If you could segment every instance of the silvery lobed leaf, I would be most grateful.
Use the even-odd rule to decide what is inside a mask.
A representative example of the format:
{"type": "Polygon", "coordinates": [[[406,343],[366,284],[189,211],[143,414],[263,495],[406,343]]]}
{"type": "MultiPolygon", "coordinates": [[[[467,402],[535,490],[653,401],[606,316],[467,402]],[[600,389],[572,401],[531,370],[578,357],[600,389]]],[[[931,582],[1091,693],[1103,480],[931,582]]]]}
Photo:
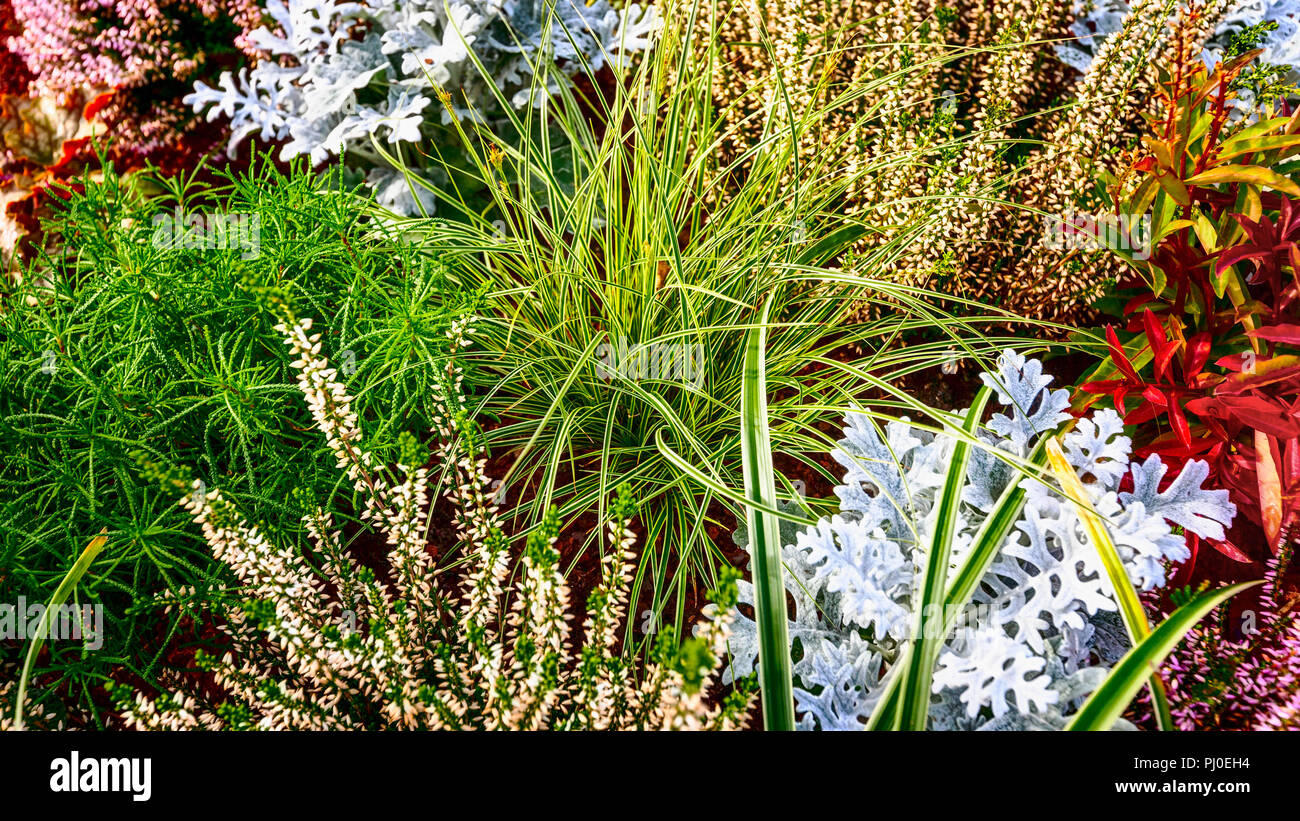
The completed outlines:
{"type": "Polygon", "coordinates": [[[1168,469],[1157,455],[1151,454],[1145,461],[1132,465],[1133,491],[1120,493],[1119,498],[1126,505],[1141,501],[1149,515],[1161,517],[1203,538],[1221,539],[1225,537],[1225,526],[1229,525],[1237,512],[1227,490],[1203,489],[1202,485],[1209,474],[1208,464],[1202,461],[1187,461],[1180,473],[1162,493],[1159,486],[1168,469]]]}
{"type": "Polygon", "coordinates": [[[389,71],[390,63],[382,51],[379,37],[372,34],[360,42],[350,41],[344,44],[337,54],[311,62],[304,77],[304,95],[306,103],[306,117],[317,117],[348,109],[355,104],[355,93],[389,71]]]}
{"type": "Polygon", "coordinates": [[[1056,702],[1058,696],[1050,688],[1050,678],[1043,674],[1045,659],[1034,654],[1027,645],[1009,636],[999,627],[976,631],[967,646],[967,654],[959,655],[947,649],[942,653],[933,678],[935,693],[948,686],[959,693],[969,716],[974,717],[983,706],[991,706],[995,718],[1017,708],[1022,712],[1032,709],[1041,710],[1056,702]]]}
{"type": "Polygon", "coordinates": [[[1075,428],[1062,437],[1063,450],[1069,463],[1084,480],[1085,489],[1117,490],[1122,477],[1128,472],[1131,447],[1131,439],[1123,434],[1124,423],[1113,409],[1101,409],[1090,418],[1080,418],[1075,428]]]}
{"type": "Polygon", "coordinates": [[[1010,439],[1023,456],[1029,442],[1039,434],[1054,430],[1070,416],[1064,412],[1069,406],[1068,392],[1064,390],[1050,391],[1047,387],[1054,378],[1043,374],[1041,361],[1027,359],[1013,350],[1006,350],[998,357],[998,374],[980,373],[981,382],[997,393],[998,401],[1011,409],[1011,416],[996,413],[990,421],[989,428],[1010,439]]]}

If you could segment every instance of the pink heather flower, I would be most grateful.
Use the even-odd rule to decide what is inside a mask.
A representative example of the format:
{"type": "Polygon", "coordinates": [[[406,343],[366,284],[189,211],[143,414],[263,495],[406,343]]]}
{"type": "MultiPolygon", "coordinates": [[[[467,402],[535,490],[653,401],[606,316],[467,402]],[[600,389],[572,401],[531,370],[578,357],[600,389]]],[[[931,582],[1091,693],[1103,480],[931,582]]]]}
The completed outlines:
{"type": "Polygon", "coordinates": [[[1300,730],[1300,692],[1296,692],[1285,702],[1276,706],[1256,724],[1255,730],[1288,730],[1295,731],[1300,730]]]}
{"type": "Polygon", "coordinates": [[[117,91],[101,116],[119,138],[135,144],[128,148],[142,154],[175,139],[178,126],[190,118],[189,110],[179,102],[189,82],[208,65],[210,51],[220,51],[223,25],[229,28],[229,50],[247,48],[246,34],[262,24],[262,12],[256,0],[9,0],[17,33],[7,38],[7,48],[22,61],[34,78],[29,83],[29,94],[88,100],[91,95],[117,91]]]}
{"type": "MultiPolygon", "coordinates": [[[[1289,608],[1279,586],[1292,555],[1289,548],[1268,562],[1253,628],[1241,639],[1226,638],[1213,615],[1193,628],[1166,661],[1162,673],[1167,686],[1173,719],[1179,730],[1220,729],[1300,729],[1300,622],[1289,608]]],[[[1139,702],[1139,712],[1144,719],[1151,717],[1149,699],[1145,694],[1139,702]]]]}
{"type": "Polygon", "coordinates": [[[186,42],[186,37],[202,23],[211,25],[227,19],[246,31],[260,24],[262,14],[255,0],[25,0],[10,0],[21,33],[10,39],[10,48],[24,58],[30,70],[36,75],[35,85],[43,94],[83,89],[132,89],[164,76],[185,80],[194,69],[194,54],[209,44],[186,42]]]}

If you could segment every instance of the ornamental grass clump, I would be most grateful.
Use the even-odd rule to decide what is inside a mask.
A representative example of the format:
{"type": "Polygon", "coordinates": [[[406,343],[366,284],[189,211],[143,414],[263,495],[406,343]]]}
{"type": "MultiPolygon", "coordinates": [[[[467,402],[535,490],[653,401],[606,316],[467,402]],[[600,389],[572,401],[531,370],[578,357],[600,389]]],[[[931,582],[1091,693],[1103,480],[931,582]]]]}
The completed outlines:
{"type": "MultiPolygon", "coordinates": [[[[680,644],[665,630],[638,668],[632,653],[619,653],[617,639],[627,605],[635,536],[629,525],[636,508],[625,487],[614,502],[599,585],[588,598],[582,649],[571,652],[570,591],[558,567],[558,518],[553,512],[529,535],[514,572],[513,597],[505,595],[512,566],[509,543],[501,528],[479,446],[481,433],[462,408],[461,373],[453,358],[439,377],[435,412],[439,468],[424,467],[427,455],[413,435],[405,435],[397,465],[388,470],[367,448],[347,389],[322,353],[321,336],[271,294],[284,319],[277,327],[294,353],[298,382],[314,420],[361,502],[360,518],[384,536],[390,549],[381,575],[349,555],[331,514],[317,506],[303,518],[320,565],[318,572],[306,556],[275,544],[262,528],[245,520],[219,490],[146,463],[151,474],[184,492],[182,504],[202,529],[205,540],[241,583],[245,602],[216,614],[226,650],[197,658],[216,688],[178,688],[154,698],[117,692],[126,724],[141,729],[542,729],[727,729],[743,727],[750,700],[748,688],[740,687],[716,706],[705,697],[727,644],[736,588],[733,575],[724,577],[695,636],[680,644]],[[463,558],[460,598],[445,594],[438,581],[448,568],[437,568],[429,549],[431,477],[441,472],[463,558]]],[[[473,330],[463,316],[447,332],[453,354],[470,345],[473,330]]]]}
{"type": "Polygon", "coordinates": [[[808,423],[822,404],[846,402],[845,389],[866,393],[859,368],[889,383],[928,365],[950,345],[974,355],[998,348],[977,331],[1002,312],[930,306],[924,294],[889,282],[887,268],[907,249],[900,244],[882,250],[857,274],[828,266],[865,226],[842,210],[842,195],[862,174],[832,162],[803,162],[795,151],[804,122],[774,122],[769,138],[749,154],[740,193],[724,198],[722,180],[738,169],[724,155],[734,128],[711,100],[717,64],[689,44],[713,35],[699,28],[708,3],[686,0],[671,5],[653,53],[637,65],[628,82],[586,99],[600,107],[599,117],[575,116],[584,100],[564,87],[536,125],[570,147],[559,164],[548,140],[506,139],[486,127],[461,122],[460,147],[475,159],[473,190],[491,192],[492,208],[444,191],[438,218],[396,223],[404,231],[459,250],[453,275],[465,289],[484,289],[484,318],[470,363],[483,414],[502,421],[484,434],[493,451],[508,462],[499,490],[515,504],[508,514],[513,526],[530,529],[554,503],[565,523],[600,513],[610,490],[627,481],[640,504],[645,528],[635,587],[652,593],[655,617],[674,611],[697,579],[711,580],[724,558],[713,537],[745,511],[728,489],[743,483],[736,422],[742,394],[741,360],[761,306],[770,300],[771,344],[766,352],[767,380],[783,389],[772,397],[771,448],[796,460],[814,476],[826,473],[817,461],[827,448],[808,423]],[[891,307],[876,323],[854,322],[848,315],[856,301],[887,298],[891,307]],[[942,341],[894,344],[912,330],[942,341]],[[689,479],[690,467],[703,469],[708,483],[689,479]],[[571,169],[580,186],[564,183],[561,167],[571,169]],[[858,351],[856,362],[843,362],[844,350],[858,351]]]}

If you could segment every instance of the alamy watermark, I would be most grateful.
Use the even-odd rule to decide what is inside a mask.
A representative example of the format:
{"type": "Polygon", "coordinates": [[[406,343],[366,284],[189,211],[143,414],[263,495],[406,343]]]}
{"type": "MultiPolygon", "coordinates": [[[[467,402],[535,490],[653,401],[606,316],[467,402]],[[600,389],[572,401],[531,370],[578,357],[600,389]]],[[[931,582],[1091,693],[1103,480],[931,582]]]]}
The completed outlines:
{"type": "Polygon", "coordinates": [[[704,349],[702,343],[647,343],[631,346],[626,338],[621,337],[613,344],[603,343],[595,351],[597,377],[603,380],[621,379],[634,381],[647,380],[673,381],[691,385],[697,388],[702,386],[704,378],[704,349]]]}
{"type": "Polygon", "coordinates": [[[153,229],[152,242],[154,247],[163,250],[241,250],[241,259],[250,260],[260,256],[261,241],[260,232],[260,215],[255,213],[241,213],[185,212],[177,206],[171,213],[166,212],[155,215],[152,220],[153,229]]]}
{"type": "Polygon", "coordinates": [[[152,758],[111,758],[81,757],[79,750],[72,750],[68,755],[55,758],[50,763],[49,790],[56,793],[79,792],[97,793],[102,792],[125,793],[131,795],[134,802],[148,802],[152,796],[151,781],[152,758]]]}
{"type": "Polygon", "coordinates": [[[0,604],[0,640],[27,641],[41,635],[43,622],[46,628],[43,636],[49,640],[84,641],[86,650],[97,651],[103,646],[103,605],[94,604],[63,604],[52,608],[41,602],[28,602],[25,597],[19,596],[16,604],[8,603],[0,604]]]}
{"type": "Polygon", "coordinates": [[[1140,260],[1149,259],[1152,252],[1152,220],[1149,214],[1092,214],[1067,212],[1059,216],[1045,215],[1041,244],[1047,249],[1061,251],[1078,250],[1095,251],[1111,249],[1129,251],[1134,258],[1140,260]]]}

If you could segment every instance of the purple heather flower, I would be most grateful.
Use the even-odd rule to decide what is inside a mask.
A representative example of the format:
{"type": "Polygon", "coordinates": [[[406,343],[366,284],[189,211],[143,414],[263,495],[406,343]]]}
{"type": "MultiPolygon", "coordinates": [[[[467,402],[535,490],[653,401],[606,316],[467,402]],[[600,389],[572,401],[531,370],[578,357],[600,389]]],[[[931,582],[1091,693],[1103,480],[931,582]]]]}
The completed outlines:
{"type": "MultiPolygon", "coordinates": [[[[1227,638],[1223,626],[1212,615],[1192,629],[1167,660],[1162,671],[1167,687],[1173,720],[1178,729],[1300,729],[1300,621],[1289,607],[1280,585],[1292,555],[1290,547],[1269,561],[1253,622],[1247,622],[1242,639],[1227,638]]],[[[1144,693],[1138,710],[1145,720],[1151,716],[1149,701],[1144,693]]]]}

